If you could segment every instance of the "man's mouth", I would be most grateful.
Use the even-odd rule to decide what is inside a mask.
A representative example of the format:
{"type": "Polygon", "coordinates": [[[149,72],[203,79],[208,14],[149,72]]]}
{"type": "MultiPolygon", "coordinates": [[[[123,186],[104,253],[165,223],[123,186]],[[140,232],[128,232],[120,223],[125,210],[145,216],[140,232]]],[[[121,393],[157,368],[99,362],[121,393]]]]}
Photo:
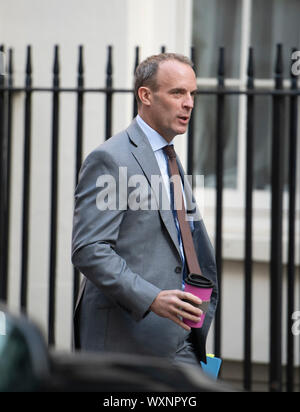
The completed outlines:
{"type": "Polygon", "coordinates": [[[179,119],[181,123],[187,124],[189,121],[189,116],[178,116],[178,120],[179,119]]]}

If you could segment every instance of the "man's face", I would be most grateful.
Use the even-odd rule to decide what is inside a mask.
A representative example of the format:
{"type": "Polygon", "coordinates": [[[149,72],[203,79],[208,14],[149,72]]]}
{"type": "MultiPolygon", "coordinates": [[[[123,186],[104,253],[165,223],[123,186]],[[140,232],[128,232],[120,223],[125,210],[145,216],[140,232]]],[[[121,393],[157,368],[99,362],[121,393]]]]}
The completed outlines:
{"type": "Polygon", "coordinates": [[[182,134],[186,132],[194,104],[194,98],[197,88],[196,81],[196,77],[193,69],[188,65],[175,60],[171,60],[160,63],[157,74],[156,82],[158,90],[150,92],[150,104],[148,113],[151,121],[151,126],[168,141],[172,140],[177,134],[182,134]]]}

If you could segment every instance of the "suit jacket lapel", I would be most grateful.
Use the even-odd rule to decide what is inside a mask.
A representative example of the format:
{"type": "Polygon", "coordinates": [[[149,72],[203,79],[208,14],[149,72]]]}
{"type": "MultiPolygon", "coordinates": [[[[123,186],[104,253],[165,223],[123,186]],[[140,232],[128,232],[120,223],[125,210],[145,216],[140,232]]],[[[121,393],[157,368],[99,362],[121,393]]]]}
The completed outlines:
{"type": "MultiPolygon", "coordinates": [[[[127,130],[130,139],[133,144],[131,150],[134,157],[139,164],[151,187],[151,177],[155,175],[157,176],[161,176],[160,170],[154,153],[148,140],[140,128],[135,119],[127,130]]],[[[171,208],[165,209],[162,208],[162,201],[158,197],[154,190],[152,190],[156,199],[160,215],[169,234],[180,256],[180,250],[178,241],[177,230],[174,221],[173,214],[171,208]]],[[[163,196],[167,196],[164,185],[162,185],[163,196]]]]}

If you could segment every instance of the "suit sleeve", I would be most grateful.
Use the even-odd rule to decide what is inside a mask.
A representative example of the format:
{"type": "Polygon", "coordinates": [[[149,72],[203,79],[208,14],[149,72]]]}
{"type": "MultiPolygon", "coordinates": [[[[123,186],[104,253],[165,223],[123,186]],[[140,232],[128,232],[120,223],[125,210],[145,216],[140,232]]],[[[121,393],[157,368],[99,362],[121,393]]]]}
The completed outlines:
{"type": "Polygon", "coordinates": [[[89,155],[82,166],[75,194],[75,203],[72,240],[72,263],[107,296],[115,303],[127,311],[137,321],[146,316],[150,306],[161,290],[144,279],[138,274],[133,272],[127,265],[125,260],[115,252],[115,248],[123,218],[126,211],[125,207],[120,208],[114,197],[119,188],[119,168],[112,156],[105,151],[99,149],[89,155]],[[99,187],[99,178],[105,179],[106,175],[108,184],[104,187],[99,187]],[[102,211],[98,201],[107,202],[109,208],[102,211]],[[105,196],[101,196],[105,190],[105,196]]]}

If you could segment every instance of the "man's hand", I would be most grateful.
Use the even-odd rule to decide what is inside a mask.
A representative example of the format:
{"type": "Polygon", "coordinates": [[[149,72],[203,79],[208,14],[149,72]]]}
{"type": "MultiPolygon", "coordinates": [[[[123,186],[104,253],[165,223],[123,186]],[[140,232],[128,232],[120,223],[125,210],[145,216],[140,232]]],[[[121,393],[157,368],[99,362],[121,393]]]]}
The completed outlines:
{"type": "Polygon", "coordinates": [[[162,290],[157,296],[150,307],[150,310],[162,317],[168,318],[173,321],[186,330],[189,331],[191,328],[182,321],[182,318],[185,318],[198,323],[203,312],[198,308],[189,303],[183,300],[188,300],[197,305],[202,303],[201,299],[190,293],[178,290],[162,290]]]}

